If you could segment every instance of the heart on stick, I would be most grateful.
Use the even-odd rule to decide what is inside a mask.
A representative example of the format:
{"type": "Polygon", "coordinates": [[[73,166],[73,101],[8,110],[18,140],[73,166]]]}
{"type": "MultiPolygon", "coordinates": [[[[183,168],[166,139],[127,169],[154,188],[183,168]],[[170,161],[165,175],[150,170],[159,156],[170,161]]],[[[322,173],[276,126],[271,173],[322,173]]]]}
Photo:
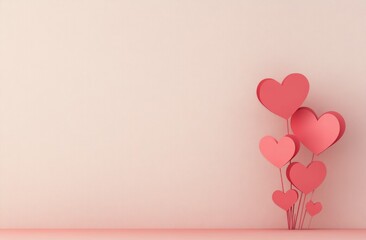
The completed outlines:
{"type": "Polygon", "coordinates": [[[285,78],[281,84],[275,80],[270,78],[265,79],[261,81],[258,85],[257,90],[257,96],[260,102],[269,110],[275,114],[285,119],[290,118],[293,113],[300,107],[306,98],[308,94],[309,90],[309,83],[307,79],[304,75],[298,73],[294,73],[289,75],[285,78]]]}
{"type": "Polygon", "coordinates": [[[337,142],[343,135],[345,131],[346,127],[345,121],[341,114],[337,112],[333,111],[329,111],[328,113],[333,115],[338,119],[340,126],[340,132],[336,140],[335,140],[333,144],[337,142]]]}
{"type": "Polygon", "coordinates": [[[294,113],[291,119],[291,127],[294,133],[303,144],[312,152],[317,155],[324,151],[340,139],[343,135],[345,131],[345,122],[342,116],[338,113],[333,111],[327,112],[322,115],[318,118],[312,109],[305,107],[301,107],[294,113]]]}
{"type": "Polygon", "coordinates": [[[270,162],[274,165],[279,168],[283,167],[288,162],[297,154],[300,145],[298,140],[292,135],[286,135],[278,141],[271,136],[266,136],[261,139],[259,144],[260,150],[264,157],[270,162]]]}
{"type": "Polygon", "coordinates": [[[322,204],[319,202],[314,203],[313,201],[309,201],[306,205],[306,210],[309,214],[310,216],[314,216],[318,214],[322,209],[322,204]]]}
{"type": "Polygon", "coordinates": [[[311,192],[318,187],[319,187],[324,180],[326,175],[326,169],[325,164],[319,161],[312,161],[307,167],[302,164],[298,162],[290,164],[291,165],[287,168],[287,172],[286,174],[290,182],[303,193],[307,194],[311,192]]]}
{"type": "Polygon", "coordinates": [[[276,190],[272,195],[272,199],[274,203],[284,210],[287,211],[295,204],[298,198],[298,194],[296,190],[292,189],[291,189],[286,192],[286,193],[279,190],[276,190]]]}

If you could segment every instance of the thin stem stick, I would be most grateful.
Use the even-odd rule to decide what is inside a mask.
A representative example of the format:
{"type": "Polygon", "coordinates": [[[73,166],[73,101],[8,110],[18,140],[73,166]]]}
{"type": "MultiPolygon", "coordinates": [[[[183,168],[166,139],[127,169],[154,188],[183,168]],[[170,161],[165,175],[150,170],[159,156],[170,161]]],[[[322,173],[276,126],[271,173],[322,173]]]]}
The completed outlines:
{"type": "Polygon", "coordinates": [[[308,229],[310,229],[311,221],[312,221],[312,217],[311,215],[310,220],[308,224],[308,229]]]}
{"type": "MultiPolygon", "coordinates": [[[[295,222],[294,217],[294,210],[296,202],[290,209],[291,213],[291,221],[292,229],[294,229],[294,220],[295,222]]],[[[292,188],[292,183],[291,185],[291,190],[292,188]]]]}
{"type": "MultiPolygon", "coordinates": [[[[290,209],[290,214],[291,212],[290,216],[291,224],[292,226],[294,222],[294,207],[293,205],[290,209]]],[[[289,119],[286,119],[287,134],[290,134],[290,132],[289,119]]],[[[292,183],[290,181],[290,189],[294,188],[293,187],[292,183]]],[[[290,159],[289,163],[290,165],[292,161],[290,159]]]]}
{"type": "Polygon", "coordinates": [[[295,220],[294,226],[296,229],[297,220],[298,222],[299,211],[302,200],[303,193],[301,191],[300,198],[298,205],[296,216],[294,216],[295,220]]]}
{"type": "Polygon", "coordinates": [[[291,207],[289,211],[289,217],[290,225],[290,229],[293,229],[293,207],[291,207]]]}
{"type": "Polygon", "coordinates": [[[292,220],[291,215],[291,208],[287,211],[288,213],[288,217],[289,225],[289,229],[293,228],[292,227],[292,222],[291,218],[292,220]]]}
{"type": "Polygon", "coordinates": [[[304,222],[307,214],[307,211],[305,207],[304,211],[304,215],[301,223],[301,229],[303,229],[304,222]]]}
{"type": "Polygon", "coordinates": [[[304,195],[304,200],[302,204],[300,218],[299,226],[298,229],[301,229],[303,216],[304,212],[306,198],[307,194],[304,195]]]}
{"type": "MultiPolygon", "coordinates": [[[[291,228],[294,229],[292,226],[293,226],[294,220],[294,210],[295,204],[292,206],[291,207],[289,211],[290,211],[290,218],[291,224],[291,228]]],[[[292,185],[291,181],[289,181],[290,185],[290,189],[293,189],[293,185],[292,185]]],[[[291,159],[289,163],[290,165],[291,163],[291,159]]]]}
{"type": "MultiPolygon", "coordinates": [[[[280,173],[280,177],[281,181],[282,192],[286,192],[284,190],[284,186],[282,174],[281,168],[279,168],[280,173]]],[[[290,229],[290,222],[289,224],[290,221],[288,211],[287,212],[287,217],[288,229],[290,229]]]]}
{"type": "Polygon", "coordinates": [[[291,221],[291,229],[294,229],[294,208],[295,204],[291,207],[290,211],[291,210],[290,212],[291,214],[290,213],[291,217],[290,215],[291,221]]]}
{"type": "Polygon", "coordinates": [[[284,186],[282,174],[281,168],[279,168],[281,181],[282,190],[284,193],[284,186]]]}
{"type": "MultiPolygon", "coordinates": [[[[314,159],[315,154],[313,153],[312,152],[312,157],[310,163],[312,163],[314,159]]],[[[311,196],[310,195],[310,199],[311,201],[314,191],[313,189],[311,196]]],[[[306,212],[306,208],[305,210],[304,219],[305,219],[306,212]]],[[[303,221],[299,223],[302,223],[301,228],[302,228],[303,223],[304,225],[303,221]]]]}
{"type": "MultiPolygon", "coordinates": [[[[311,215],[310,218],[308,225],[308,230],[310,227],[310,225],[313,217],[311,215]]],[[[314,194],[315,189],[314,189],[311,194],[309,202],[310,200],[311,202],[314,194]]]]}

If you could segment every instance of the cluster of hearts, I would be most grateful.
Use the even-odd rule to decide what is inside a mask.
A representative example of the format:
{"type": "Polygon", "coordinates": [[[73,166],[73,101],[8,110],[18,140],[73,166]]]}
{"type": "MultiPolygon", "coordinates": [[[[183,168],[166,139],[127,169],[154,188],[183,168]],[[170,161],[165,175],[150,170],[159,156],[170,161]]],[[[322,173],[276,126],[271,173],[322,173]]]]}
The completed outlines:
{"type": "Polygon", "coordinates": [[[318,117],[312,109],[307,107],[301,107],[309,91],[309,83],[307,79],[304,75],[298,73],[294,73],[287,76],[281,84],[270,78],[262,80],[257,87],[257,96],[260,102],[269,110],[273,113],[285,119],[287,127],[287,133],[277,141],[273,136],[266,136],[261,139],[259,144],[260,150],[264,157],[272,164],[279,169],[282,189],[274,191],[272,195],[273,202],[286,212],[288,229],[303,229],[307,213],[311,217],[308,220],[308,229],[310,226],[312,218],[322,210],[322,204],[319,202],[313,203],[313,197],[314,191],[321,185],[325,178],[326,174],[326,165],[318,158],[319,154],[326,150],[341,138],[345,130],[345,122],[343,118],[339,113],[332,111],[327,112],[318,117]],[[312,156],[307,166],[292,160],[298,153],[300,147],[300,143],[312,152],[312,156]],[[289,190],[285,191],[282,173],[282,168],[286,169],[285,175],[289,181],[289,190]],[[290,128],[290,124],[293,134],[290,134],[290,128]]]}

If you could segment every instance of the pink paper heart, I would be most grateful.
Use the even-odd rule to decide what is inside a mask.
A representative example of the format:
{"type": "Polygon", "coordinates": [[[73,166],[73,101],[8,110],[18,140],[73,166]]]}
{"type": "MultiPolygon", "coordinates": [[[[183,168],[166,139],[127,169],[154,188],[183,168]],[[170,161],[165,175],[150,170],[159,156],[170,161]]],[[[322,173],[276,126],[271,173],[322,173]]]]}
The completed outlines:
{"type": "Polygon", "coordinates": [[[273,202],[281,208],[287,211],[295,204],[298,198],[298,194],[296,190],[292,189],[290,189],[285,193],[279,190],[275,190],[277,191],[273,192],[272,197],[273,202]]]}
{"type": "Polygon", "coordinates": [[[333,144],[337,142],[343,135],[345,131],[346,127],[344,117],[343,119],[342,115],[337,112],[333,111],[331,111],[327,112],[333,115],[338,119],[340,126],[340,132],[337,138],[333,144]]]}
{"type": "Polygon", "coordinates": [[[307,194],[311,192],[319,186],[324,181],[326,174],[326,168],[323,162],[317,161],[313,161],[306,167],[299,162],[293,163],[287,168],[287,176],[290,182],[297,188],[304,193],[307,194]]]}
{"type": "Polygon", "coordinates": [[[287,119],[301,106],[308,94],[309,90],[309,84],[307,78],[303,75],[298,73],[294,73],[289,75],[283,80],[282,85],[273,79],[269,78],[263,80],[258,84],[257,91],[257,96],[260,102],[268,109],[275,114],[285,119],[287,119]]]}
{"type": "Polygon", "coordinates": [[[314,203],[313,201],[309,201],[306,205],[306,210],[309,214],[310,216],[314,216],[318,214],[322,209],[322,204],[319,202],[314,203]]]}
{"type": "Polygon", "coordinates": [[[292,135],[286,135],[278,141],[274,138],[270,136],[266,136],[261,139],[259,144],[260,150],[264,157],[274,165],[279,168],[283,166],[293,158],[297,153],[299,149],[299,143],[297,139],[292,135]]]}
{"type": "Polygon", "coordinates": [[[325,150],[332,145],[341,138],[344,133],[345,129],[345,122],[343,118],[339,113],[335,112],[328,112],[324,114],[318,118],[312,109],[305,107],[301,107],[294,113],[291,119],[291,127],[294,133],[304,145],[306,147],[312,152],[317,155],[325,150]]]}
{"type": "Polygon", "coordinates": [[[287,179],[291,180],[290,179],[289,173],[292,166],[298,162],[293,162],[289,164],[286,170],[286,175],[287,179]]]}

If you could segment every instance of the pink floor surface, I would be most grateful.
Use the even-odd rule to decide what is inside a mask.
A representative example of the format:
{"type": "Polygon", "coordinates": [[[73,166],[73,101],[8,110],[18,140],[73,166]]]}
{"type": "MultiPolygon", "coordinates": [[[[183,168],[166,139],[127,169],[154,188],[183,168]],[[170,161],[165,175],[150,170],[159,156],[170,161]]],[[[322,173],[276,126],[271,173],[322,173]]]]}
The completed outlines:
{"type": "Polygon", "coordinates": [[[276,230],[204,230],[116,230],[118,229],[104,230],[32,230],[34,229],[12,230],[0,230],[0,240],[53,240],[95,240],[99,239],[108,240],[120,239],[133,240],[191,240],[226,240],[259,239],[280,239],[282,240],[289,239],[293,240],[298,239],[330,239],[334,240],[341,239],[366,239],[366,230],[306,230],[298,231],[276,230]]]}

